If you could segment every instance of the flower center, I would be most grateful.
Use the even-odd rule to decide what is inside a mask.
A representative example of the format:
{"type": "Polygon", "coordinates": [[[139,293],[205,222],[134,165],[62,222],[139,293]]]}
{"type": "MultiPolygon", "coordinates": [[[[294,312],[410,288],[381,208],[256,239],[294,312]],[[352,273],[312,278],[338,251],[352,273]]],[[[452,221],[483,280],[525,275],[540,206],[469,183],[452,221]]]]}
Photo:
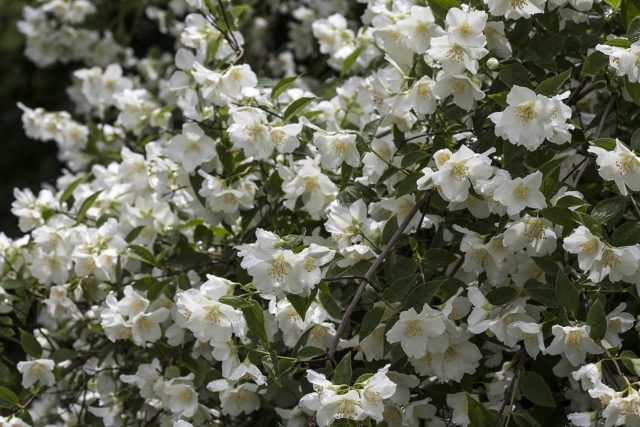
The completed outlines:
{"type": "Polygon", "coordinates": [[[529,101],[521,104],[516,107],[516,114],[520,121],[525,124],[531,121],[536,118],[535,105],[534,101],[529,101]]]}
{"type": "Polygon", "coordinates": [[[422,336],[422,328],[420,323],[419,320],[411,320],[406,323],[405,328],[405,335],[409,337],[415,337],[422,336]]]}

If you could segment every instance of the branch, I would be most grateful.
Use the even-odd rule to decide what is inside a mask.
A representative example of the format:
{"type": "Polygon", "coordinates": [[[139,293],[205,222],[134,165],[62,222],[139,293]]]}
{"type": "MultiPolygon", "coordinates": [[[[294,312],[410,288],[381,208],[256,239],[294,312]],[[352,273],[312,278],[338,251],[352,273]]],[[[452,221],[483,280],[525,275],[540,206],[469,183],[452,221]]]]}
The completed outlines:
{"type": "Polygon", "coordinates": [[[392,236],[374,262],[364,276],[355,278],[362,280],[354,295],[342,318],[331,346],[328,352],[328,358],[332,360],[340,339],[349,323],[350,318],[365,289],[366,285],[370,282],[372,277],[382,264],[384,260],[393,249],[395,245],[415,215],[427,199],[429,193],[427,193],[417,202],[392,236]]]}
{"type": "Polygon", "coordinates": [[[504,412],[509,402],[510,406],[506,421],[502,426],[506,426],[508,425],[517,388],[517,383],[526,360],[527,356],[525,349],[522,346],[514,355],[512,361],[513,362],[517,363],[514,369],[513,376],[505,392],[502,404],[498,414],[498,421],[503,419],[504,412]]]}

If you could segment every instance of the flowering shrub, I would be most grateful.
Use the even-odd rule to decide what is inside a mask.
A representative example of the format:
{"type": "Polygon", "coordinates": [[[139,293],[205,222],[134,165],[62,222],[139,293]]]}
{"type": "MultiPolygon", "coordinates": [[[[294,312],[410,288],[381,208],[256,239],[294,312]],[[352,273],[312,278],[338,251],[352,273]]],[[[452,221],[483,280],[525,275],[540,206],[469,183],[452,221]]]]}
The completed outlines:
{"type": "Polygon", "coordinates": [[[640,426],[640,342],[636,321],[640,311],[640,211],[635,195],[640,188],[640,4],[635,0],[473,0],[459,5],[456,0],[267,1],[189,0],[120,2],[121,21],[147,19],[172,43],[141,54],[129,47],[127,33],[105,19],[113,0],[47,0],[26,8],[18,29],[26,36],[26,56],[42,68],[61,61],[78,64],[68,91],[74,110],[53,112],[22,104],[24,130],[31,139],[56,142],[67,168],[58,180],[37,193],[16,189],[13,211],[25,236],[14,240],[0,234],[0,346],[0,425],[229,426],[555,426],[640,426]]]}

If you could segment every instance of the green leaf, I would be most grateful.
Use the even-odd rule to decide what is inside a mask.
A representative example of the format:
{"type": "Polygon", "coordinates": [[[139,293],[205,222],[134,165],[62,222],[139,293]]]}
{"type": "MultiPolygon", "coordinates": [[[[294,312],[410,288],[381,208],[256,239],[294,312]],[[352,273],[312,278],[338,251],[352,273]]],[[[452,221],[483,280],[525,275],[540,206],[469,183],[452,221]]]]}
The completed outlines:
{"type": "Polygon", "coordinates": [[[86,218],[87,211],[88,211],[97,199],[102,192],[102,190],[99,190],[87,198],[81,205],[77,215],[77,222],[83,222],[86,218]]]}
{"type": "Polygon", "coordinates": [[[381,306],[377,306],[379,307],[374,307],[366,312],[363,318],[360,329],[359,336],[360,341],[361,341],[376,329],[382,319],[385,309],[381,306]]]}
{"type": "Polygon", "coordinates": [[[628,28],[633,20],[636,16],[640,15],[640,6],[638,0],[622,0],[621,10],[622,12],[622,19],[626,29],[628,28]]]}
{"type": "Polygon", "coordinates": [[[556,407],[556,403],[550,388],[546,383],[543,377],[537,373],[530,371],[523,373],[519,381],[519,388],[522,395],[532,402],[539,406],[552,408],[556,407]]]}
{"type": "Polygon", "coordinates": [[[343,313],[341,309],[335,301],[333,297],[330,292],[328,285],[325,283],[321,283],[319,287],[318,297],[321,304],[327,311],[329,315],[337,319],[341,318],[343,313]]]}
{"type": "Polygon", "coordinates": [[[312,359],[323,355],[327,352],[326,351],[320,348],[309,346],[308,347],[304,347],[299,350],[296,356],[300,359],[312,359]]]}
{"type": "Polygon", "coordinates": [[[473,396],[467,393],[467,398],[468,414],[471,427],[491,427],[493,424],[492,419],[489,412],[485,406],[474,398],[473,396]]]}
{"type": "Polygon", "coordinates": [[[640,83],[633,83],[629,81],[627,77],[625,77],[624,80],[624,86],[628,93],[631,98],[635,104],[640,106],[640,83]]]}
{"type": "Polygon", "coordinates": [[[158,263],[154,256],[149,250],[142,246],[138,245],[130,245],[128,248],[130,252],[134,255],[134,257],[139,259],[149,264],[154,266],[158,265],[158,263]]]}
{"type": "Polygon", "coordinates": [[[288,300],[303,320],[305,319],[306,313],[311,303],[315,300],[315,296],[317,292],[317,288],[314,288],[312,294],[308,296],[297,295],[291,294],[287,294],[287,298],[288,300]]]}
{"type": "Polygon", "coordinates": [[[528,71],[526,67],[519,63],[512,63],[503,67],[499,72],[500,80],[508,86],[511,87],[515,85],[529,88],[531,87],[531,83],[528,76],[528,71]]]}
{"type": "Polygon", "coordinates": [[[617,9],[619,8],[621,4],[621,0],[604,0],[605,2],[606,3],[612,7],[612,8],[617,9]]]}
{"type": "Polygon", "coordinates": [[[523,409],[519,409],[513,413],[513,418],[518,427],[541,427],[537,420],[527,411],[523,409]]]}
{"type": "Polygon", "coordinates": [[[151,301],[155,301],[165,290],[169,284],[171,280],[164,280],[162,281],[157,281],[156,283],[152,284],[150,288],[148,289],[146,294],[147,298],[151,301]]]}
{"type": "Polygon", "coordinates": [[[0,400],[3,400],[8,402],[15,406],[17,406],[21,403],[17,395],[11,390],[5,387],[0,386],[0,400]]]}
{"type": "Polygon", "coordinates": [[[316,98],[314,97],[303,97],[298,99],[290,104],[286,109],[283,114],[283,120],[287,121],[297,114],[306,106],[316,98]]]}
{"type": "Polygon", "coordinates": [[[253,303],[251,300],[248,300],[238,296],[232,295],[225,295],[218,299],[219,302],[225,304],[232,306],[233,308],[240,309],[248,308],[252,307],[253,303]]]}
{"type": "Polygon", "coordinates": [[[559,268],[558,264],[554,261],[548,258],[544,257],[531,257],[536,264],[536,265],[548,275],[553,277],[557,276],[559,268]]]}
{"type": "Polygon", "coordinates": [[[262,308],[259,303],[255,301],[251,301],[251,306],[242,308],[242,309],[249,331],[256,335],[262,342],[264,346],[268,349],[270,345],[265,327],[264,314],[262,308]]]}
{"type": "Polygon", "coordinates": [[[596,236],[603,236],[602,229],[599,221],[598,221],[590,215],[580,212],[575,212],[579,219],[580,220],[576,220],[577,223],[586,227],[596,236]]]}
{"type": "Polygon", "coordinates": [[[340,76],[342,77],[346,75],[352,67],[360,54],[367,47],[364,45],[359,46],[344,59],[343,65],[340,71],[340,76]]]}
{"type": "Polygon", "coordinates": [[[439,268],[446,267],[458,259],[456,255],[449,251],[444,249],[437,248],[427,249],[423,256],[424,262],[424,267],[427,269],[435,269],[439,268]]]}
{"type": "Polygon", "coordinates": [[[559,90],[562,86],[571,76],[572,69],[570,68],[563,72],[553,77],[547,79],[540,83],[536,89],[536,93],[541,94],[547,96],[553,96],[557,94],[559,90]]]}
{"type": "Polygon", "coordinates": [[[612,138],[600,138],[589,142],[592,145],[594,145],[605,149],[611,151],[615,149],[616,145],[616,139],[612,138]]]}
{"type": "Polygon", "coordinates": [[[270,378],[273,379],[278,386],[282,386],[281,379],[281,374],[277,354],[274,350],[271,350],[269,354],[262,357],[262,363],[270,378]]]}
{"type": "Polygon", "coordinates": [[[573,213],[570,209],[566,207],[553,206],[551,207],[545,208],[540,211],[543,217],[556,224],[564,226],[571,226],[575,224],[575,217],[573,213]]]}
{"type": "Polygon", "coordinates": [[[26,354],[35,358],[40,358],[42,354],[42,348],[40,344],[32,334],[28,332],[21,329],[20,332],[20,339],[21,345],[26,354]]]}
{"type": "Polygon", "coordinates": [[[461,8],[460,4],[455,0],[427,0],[427,2],[432,11],[434,15],[437,19],[444,20],[450,8],[461,8]]]}
{"type": "Polygon", "coordinates": [[[55,363],[60,363],[64,361],[72,359],[78,356],[78,353],[74,350],[67,348],[60,348],[56,350],[51,354],[51,358],[55,363]]]}
{"type": "Polygon", "coordinates": [[[604,224],[607,224],[611,222],[622,214],[626,208],[627,204],[627,198],[624,196],[619,196],[600,201],[596,204],[591,212],[591,216],[598,221],[604,224]]]}
{"type": "Polygon", "coordinates": [[[577,311],[579,302],[579,293],[577,289],[569,279],[562,269],[559,269],[556,277],[555,290],[558,302],[568,310],[575,313],[577,311]]]}
{"type": "Polygon", "coordinates": [[[146,226],[142,225],[136,227],[129,232],[125,238],[125,242],[129,243],[135,240],[146,226]]]}
{"type": "Polygon", "coordinates": [[[611,235],[609,240],[610,244],[617,247],[634,245],[640,243],[640,222],[626,222],[616,229],[611,235]]]}
{"type": "Polygon", "coordinates": [[[634,43],[640,40],[640,16],[636,16],[630,23],[627,32],[627,38],[631,41],[629,42],[634,43]]]}
{"type": "Polygon", "coordinates": [[[63,192],[59,199],[60,205],[64,204],[70,198],[77,187],[81,184],[85,182],[89,179],[89,175],[85,175],[75,180],[68,185],[63,192]]]}
{"type": "Polygon", "coordinates": [[[377,130],[382,119],[376,119],[367,123],[362,130],[361,135],[365,143],[371,144],[377,133],[377,130]]]}
{"type": "Polygon", "coordinates": [[[599,51],[595,51],[587,57],[584,62],[580,72],[580,77],[585,77],[591,75],[595,75],[603,69],[608,66],[609,62],[609,57],[603,53],[599,51]]]}
{"type": "Polygon", "coordinates": [[[23,280],[15,279],[7,279],[0,282],[0,288],[2,288],[6,290],[15,289],[20,289],[26,287],[27,287],[27,283],[23,280]]]}
{"type": "Polygon", "coordinates": [[[630,139],[630,142],[629,147],[633,150],[640,150],[640,129],[637,129],[633,134],[630,139]]]}
{"type": "Polygon", "coordinates": [[[397,218],[398,217],[394,216],[388,220],[384,226],[382,234],[382,238],[383,242],[388,242],[398,228],[398,223],[397,218]]]}
{"type": "Polygon", "coordinates": [[[299,77],[297,76],[291,76],[280,79],[272,89],[271,95],[271,99],[274,100],[290,86],[292,85],[294,81],[299,77]]]}
{"type": "Polygon", "coordinates": [[[333,374],[332,378],[332,382],[337,385],[345,384],[350,385],[352,377],[351,358],[351,354],[349,351],[341,360],[336,367],[333,374]]]}
{"type": "Polygon", "coordinates": [[[423,174],[419,172],[413,172],[408,175],[403,179],[396,185],[396,192],[395,197],[400,197],[417,191],[417,180],[421,178],[423,174]]]}
{"type": "Polygon", "coordinates": [[[489,302],[493,305],[500,306],[504,305],[514,300],[520,293],[518,289],[508,286],[505,286],[494,289],[487,293],[486,297],[489,302]]]}
{"type": "Polygon", "coordinates": [[[598,341],[602,340],[606,333],[607,329],[607,325],[606,314],[604,308],[599,298],[592,304],[588,313],[586,321],[588,326],[590,326],[590,336],[593,340],[598,341]]]}

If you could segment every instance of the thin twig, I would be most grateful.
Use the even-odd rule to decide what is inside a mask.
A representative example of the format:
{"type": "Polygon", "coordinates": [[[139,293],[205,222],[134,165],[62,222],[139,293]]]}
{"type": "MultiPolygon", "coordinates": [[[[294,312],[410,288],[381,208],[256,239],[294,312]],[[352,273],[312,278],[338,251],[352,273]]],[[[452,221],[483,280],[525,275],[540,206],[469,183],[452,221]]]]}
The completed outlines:
{"type": "Polygon", "coordinates": [[[397,242],[416,214],[427,199],[428,192],[416,203],[387,243],[372,265],[361,279],[361,282],[354,295],[342,318],[333,340],[332,344],[327,354],[328,358],[332,360],[341,337],[348,325],[351,316],[364,291],[366,286],[371,280],[373,276],[382,264],[384,260],[391,252],[397,242]]]}
{"type": "MultiPolygon", "coordinates": [[[[526,361],[527,356],[524,348],[520,348],[514,355],[512,361],[517,363],[514,369],[513,376],[505,392],[502,404],[498,414],[498,420],[502,420],[508,401],[512,407],[515,395],[515,391],[516,393],[518,379],[526,361]]],[[[502,426],[507,426],[510,416],[512,408],[510,406],[506,421],[502,426]]]]}

